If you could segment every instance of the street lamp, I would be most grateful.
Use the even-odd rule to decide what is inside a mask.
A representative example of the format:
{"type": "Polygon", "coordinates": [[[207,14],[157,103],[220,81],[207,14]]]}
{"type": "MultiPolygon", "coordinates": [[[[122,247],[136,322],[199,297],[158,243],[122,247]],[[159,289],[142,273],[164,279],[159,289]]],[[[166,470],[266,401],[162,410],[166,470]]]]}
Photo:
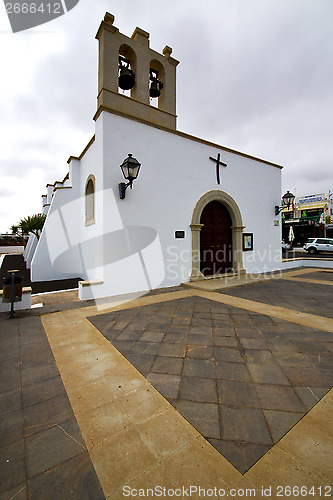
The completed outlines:
{"type": "Polygon", "coordinates": [[[295,196],[291,193],[288,190],[282,197],[282,201],[283,205],[279,207],[280,206],[275,206],[275,215],[279,215],[281,211],[285,208],[288,208],[288,210],[293,203],[295,199],[295,196]]]}
{"type": "Polygon", "coordinates": [[[120,199],[124,199],[126,190],[130,185],[131,189],[133,181],[137,178],[140,168],[141,164],[129,153],[127,158],[123,162],[120,166],[124,177],[129,182],[127,183],[122,182],[118,184],[119,189],[119,193],[120,199]]]}

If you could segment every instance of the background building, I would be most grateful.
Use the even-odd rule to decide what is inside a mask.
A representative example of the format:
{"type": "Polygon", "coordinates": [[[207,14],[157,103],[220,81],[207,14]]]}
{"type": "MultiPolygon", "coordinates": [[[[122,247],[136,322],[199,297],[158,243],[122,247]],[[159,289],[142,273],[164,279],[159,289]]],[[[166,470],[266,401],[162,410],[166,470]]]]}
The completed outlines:
{"type": "Polygon", "coordinates": [[[308,238],[315,237],[333,237],[333,204],[331,192],[327,197],[323,194],[308,195],[296,198],[293,206],[282,210],[282,238],[287,242],[292,242],[294,246],[302,246],[308,238]]]}

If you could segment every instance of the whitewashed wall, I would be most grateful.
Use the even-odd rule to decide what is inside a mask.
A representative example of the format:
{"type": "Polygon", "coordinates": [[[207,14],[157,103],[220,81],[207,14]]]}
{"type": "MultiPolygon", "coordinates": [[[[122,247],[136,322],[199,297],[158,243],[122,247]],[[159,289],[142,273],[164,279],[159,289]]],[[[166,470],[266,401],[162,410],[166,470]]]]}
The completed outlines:
{"type": "Polygon", "coordinates": [[[70,251],[73,239],[79,240],[80,229],[78,224],[79,216],[79,208],[78,204],[79,190],[79,174],[73,175],[73,186],[56,190],[52,198],[47,218],[45,223],[34,255],[31,264],[31,281],[46,281],[78,277],[83,270],[80,258],[79,252],[70,251]]]}
{"type": "Polygon", "coordinates": [[[96,123],[96,140],[90,147],[81,161],[73,160],[70,166],[70,181],[73,189],[58,189],[53,197],[47,221],[32,263],[32,280],[49,280],[78,275],[87,280],[103,279],[103,285],[98,286],[100,296],[121,294],[157,287],[177,285],[183,281],[188,281],[192,270],[191,252],[192,240],[190,225],[194,207],[204,193],[220,188],[233,198],[239,206],[246,232],[254,232],[254,252],[244,252],[244,266],[248,272],[262,272],[281,267],[281,228],[274,225],[274,206],[279,204],[281,193],[281,169],[205,144],[115,115],[103,111],[96,123]],[[120,200],[118,194],[118,183],[123,181],[120,165],[130,152],[142,164],[138,179],[134,182],[133,189],[127,189],[125,200],[120,200]],[[84,219],[84,192],[86,180],[91,173],[96,179],[96,191],[95,224],[86,227],[84,219]],[[220,167],[221,185],[217,185],[215,163],[210,160],[209,155],[215,157],[219,151],[223,162],[228,164],[227,168],[220,167]],[[183,230],[187,236],[183,239],[174,239],[175,230],[183,230]]]}
{"type": "MultiPolygon", "coordinates": [[[[118,209],[124,226],[143,225],[156,229],[163,249],[165,268],[165,278],[161,286],[170,286],[189,280],[192,266],[191,257],[192,237],[190,227],[194,206],[202,195],[211,190],[220,189],[228,193],[237,203],[241,211],[246,232],[254,232],[254,252],[244,252],[244,266],[248,272],[261,272],[275,268],[277,263],[281,263],[281,228],[274,225],[274,206],[279,203],[281,195],[281,169],[228,152],[221,151],[222,160],[228,164],[227,168],[221,167],[221,185],[217,186],[215,163],[209,160],[209,156],[217,157],[218,149],[192,140],[107,113],[103,113],[104,147],[104,187],[114,189],[118,209]],[[123,180],[119,165],[130,151],[142,164],[138,179],[134,183],[133,190],[127,189],[125,200],[119,200],[117,193],[117,183],[123,180]],[[186,239],[174,239],[175,230],[185,230],[186,239]]],[[[105,211],[111,213],[111,207],[105,211]]]]}

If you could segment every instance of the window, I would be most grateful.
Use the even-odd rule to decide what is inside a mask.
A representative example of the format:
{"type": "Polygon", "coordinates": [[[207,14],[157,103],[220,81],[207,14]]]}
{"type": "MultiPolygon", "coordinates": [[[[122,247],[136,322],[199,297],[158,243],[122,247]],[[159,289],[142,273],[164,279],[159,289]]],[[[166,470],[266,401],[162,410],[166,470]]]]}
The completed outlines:
{"type": "Polygon", "coordinates": [[[91,225],[95,223],[95,179],[93,175],[89,175],[89,176],[86,182],[85,193],[85,224],[86,226],[91,225]]]}

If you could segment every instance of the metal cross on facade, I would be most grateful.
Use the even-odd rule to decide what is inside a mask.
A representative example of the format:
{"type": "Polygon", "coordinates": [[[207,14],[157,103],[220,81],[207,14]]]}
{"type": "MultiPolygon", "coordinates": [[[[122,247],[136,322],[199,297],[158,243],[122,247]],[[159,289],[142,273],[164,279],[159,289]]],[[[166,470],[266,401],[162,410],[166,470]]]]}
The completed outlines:
{"type": "Polygon", "coordinates": [[[218,153],[217,156],[217,158],[214,158],[210,156],[209,159],[214,160],[212,161],[216,162],[216,169],[217,183],[220,184],[220,175],[219,166],[221,165],[225,167],[227,167],[227,164],[223,162],[220,161],[220,153],[218,153]]]}

